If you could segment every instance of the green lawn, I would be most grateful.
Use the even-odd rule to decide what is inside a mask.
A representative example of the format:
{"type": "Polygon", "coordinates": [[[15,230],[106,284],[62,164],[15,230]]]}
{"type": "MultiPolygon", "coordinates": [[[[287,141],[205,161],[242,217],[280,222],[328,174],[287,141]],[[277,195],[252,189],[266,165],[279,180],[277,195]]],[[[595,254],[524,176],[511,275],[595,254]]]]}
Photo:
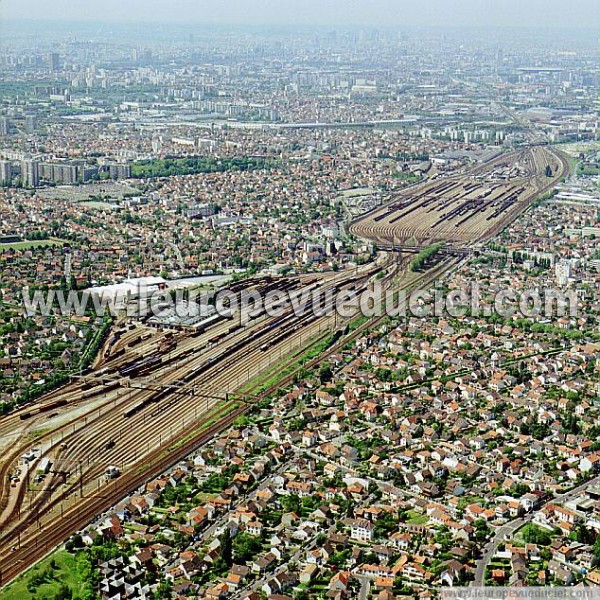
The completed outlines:
{"type": "Polygon", "coordinates": [[[407,523],[419,525],[427,523],[429,520],[427,516],[413,510],[409,510],[407,514],[408,518],[407,523]]]}
{"type": "Polygon", "coordinates": [[[397,172],[392,175],[395,179],[397,179],[411,183],[419,181],[423,178],[416,174],[408,172],[397,172]]]}
{"type": "Polygon", "coordinates": [[[99,201],[83,201],[79,205],[94,209],[101,210],[110,209],[110,210],[118,208],[117,204],[107,202],[99,201]]]}
{"type": "Polygon", "coordinates": [[[61,597],[61,592],[65,591],[65,586],[71,590],[73,600],[86,598],[91,590],[90,586],[86,584],[87,578],[85,574],[86,568],[75,556],[64,550],[57,550],[23,575],[18,578],[6,588],[0,591],[0,600],[25,600],[29,599],[44,600],[51,600],[61,597]]]}
{"type": "Polygon", "coordinates": [[[215,498],[216,495],[213,493],[202,492],[198,492],[195,497],[195,500],[200,504],[206,503],[206,502],[210,501],[215,498]]]}
{"type": "Polygon", "coordinates": [[[4,244],[0,244],[0,251],[5,250],[13,249],[14,250],[25,250],[39,247],[43,247],[55,245],[63,245],[69,242],[58,238],[51,238],[46,240],[26,240],[19,242],[10,243],[4,244]]]}
{"type": "Polygon", "coordinates": [[[424,516],[418,516],[420,517],[415,517],[408,520],[407,523],[418,525],[422,525],[427,523],[429,521],[428,517],[424,516]]]}

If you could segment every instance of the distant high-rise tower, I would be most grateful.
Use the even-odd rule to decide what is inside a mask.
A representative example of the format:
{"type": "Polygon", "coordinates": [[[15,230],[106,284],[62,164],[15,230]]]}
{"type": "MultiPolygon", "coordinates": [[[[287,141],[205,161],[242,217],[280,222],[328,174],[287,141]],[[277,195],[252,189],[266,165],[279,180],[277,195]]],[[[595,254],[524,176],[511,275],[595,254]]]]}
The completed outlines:
{"type": "Polygon", "coordinates": [[[21,164],[21,181],[23,186],[29,188],[35,188],[39,186],[39,163],[34,160],[24,160],[21,164]]]}
{"type": "Polygon", "coordinates": [[[6,161],[2,160],[0,163],[0,185],[6,185],[11,183],[12,179],[12,165],[10,161],[6,161]]]}
{"type": "Polygon", "coordinates": [[[157,155],[161,152],[163,145],[163,140],[162,136],[156,135],[154,135],[152,141],[152,149],[153,153],[157,155]]]}
{"type": "Polygon", "coordinates": [[[59,70],[60,66],[60,56],[58,53],[54,52],[50,54],[49,61],[50,65],[50,69],[55,72],[59,70]]]}
{"type": "Polygon", "coordinates": [[[4,117],[0,117],[0,135],[1,135],[5,136],[10,134],[10,124],[8,118],[4,117]]]}
{"type": "Polygon", "coordinates": [[[25,124],[26,132],[29,133],[34,133],[36,128],[36,119],[34,115],[27,115],[25,119],[25,124]]]}

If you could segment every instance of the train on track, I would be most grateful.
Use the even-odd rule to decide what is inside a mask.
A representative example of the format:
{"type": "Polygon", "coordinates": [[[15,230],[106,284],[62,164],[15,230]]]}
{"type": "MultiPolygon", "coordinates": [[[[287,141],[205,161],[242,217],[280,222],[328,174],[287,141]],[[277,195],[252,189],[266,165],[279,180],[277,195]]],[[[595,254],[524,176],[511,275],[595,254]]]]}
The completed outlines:
{"type": "Polygon", "coordinates": [[[25,420],[30,418],[35,415],[45,413],[64,406],[68,404],[68,402],[66,399],[62,399],[31,409],[30,411],[20,414],[20,419],[25,420]]]}
{"type": "MultiPolygon", "coordinates": [[[[40,414],[50,413],[56,409],[63,407],[69,404],[69,401],[65,398],[64,398],[44,404],[35,405],[29,410],[20,414],[20,420],[26,420],[40,414]]],[[[85,390],[84,395],[86,400],[105,393],[114,389],[120,385],[118,381],[110,381],[90,390],[85,390]]],[[[82,389],[82,385],[80,385],[80,389],[82,389]]]]}
{"type": "Polygon", "coordinates": [[[119,368],[118,371],[119,375],[123,377],[135,377],[144,374],[162,362],[162,357],[155,354],[136,361],[132,363],[119,368]]]}

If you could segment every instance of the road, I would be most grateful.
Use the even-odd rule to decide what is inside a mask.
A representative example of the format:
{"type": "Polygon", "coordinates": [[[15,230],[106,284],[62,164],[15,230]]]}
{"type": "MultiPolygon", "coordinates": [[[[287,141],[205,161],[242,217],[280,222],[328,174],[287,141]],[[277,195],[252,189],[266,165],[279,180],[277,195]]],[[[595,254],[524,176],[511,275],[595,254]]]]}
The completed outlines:
{"type": "Polygon", "coordinates": [[[510,537],[519,529],[527,523],[532,521],[535,517],[546,505],[553,503],[565,503],[575,498],[583,491],[600,483],[600,476],[597,476],[592,479],[579,485],[572,489],[566,492],[546,501],[534,511],[523,517],[514,520],[498,528],[495,533],[493,538],[487,542],[483,549],[483,555],[476,563],[475,577],[472,585],[478,587],[484,585],[484,580],[485,570],[497,550],[499,545],[506,539],[510,537]]]}
{"type": "Polygon", "coordinates": [[[371,585],[371,581],[366,577],[359,576],[358,578],[361,584],[358,600],[367,600],[369,597],[371,585]]]}

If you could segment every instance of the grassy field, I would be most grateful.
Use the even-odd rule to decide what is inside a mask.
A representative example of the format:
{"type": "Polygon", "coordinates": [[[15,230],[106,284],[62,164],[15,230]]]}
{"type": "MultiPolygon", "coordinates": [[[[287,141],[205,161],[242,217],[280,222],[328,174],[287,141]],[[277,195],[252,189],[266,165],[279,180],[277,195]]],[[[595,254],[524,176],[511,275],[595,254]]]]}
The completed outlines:
{"type": "Polygon", "coordinates": [[[196,494],[195,499],[198,503],[205,503],[210,501],[215,498],[216,494],[212,493],[204,492],[198,492],[200,493],[196,494]]]}
{"type": "Polygon", "coordinates": [[[57,598],[65,597],[64,593],[68,587],[74,600],[85,598],[90,591],[90,586],[86,583],[85,568],[75,556],[64,550],[57,550],[23,575],[18,578],[5,589],[0,591],[0,600],[21,600],[34,599],[39,600],[46,599],[51,600],[57,598]]]}
{"type": "Polygon", "coordinates": [[[58,238],[50,238],[46,240],[26,240],[19,242],[10,243],[4,244],[0,244],[0,251],[5,250],[11,249],[18,250],[24,250],[36,248],[40,247],[44,247],[56,245],[63,245],[69,243],[67,240],[63,240],[58,238]]]}
{"type": "Polygon", "coordinates": [[[563,144],[559,144],[555,146],[559,149],[572,156],[578,156],[581,152],[585,153],[589,153],[594,152],[600,150],[600,141],[587,141],[585,142],[578,142],[563,144]]]}
{"type": "Polygon", "coordinates": [[[81,207],[82,206],[89,207],[87,208],[101,210],[118,208],[118,205],[113,203],[98,201],[86,201],[79,203],[81,207]]]}
{"type": "Polygon", "coordinates": [[[428,522],[428,517],[414,510],[408,511],[408,516],[407,523],[418,525],[424,524],[428,522]]]}

